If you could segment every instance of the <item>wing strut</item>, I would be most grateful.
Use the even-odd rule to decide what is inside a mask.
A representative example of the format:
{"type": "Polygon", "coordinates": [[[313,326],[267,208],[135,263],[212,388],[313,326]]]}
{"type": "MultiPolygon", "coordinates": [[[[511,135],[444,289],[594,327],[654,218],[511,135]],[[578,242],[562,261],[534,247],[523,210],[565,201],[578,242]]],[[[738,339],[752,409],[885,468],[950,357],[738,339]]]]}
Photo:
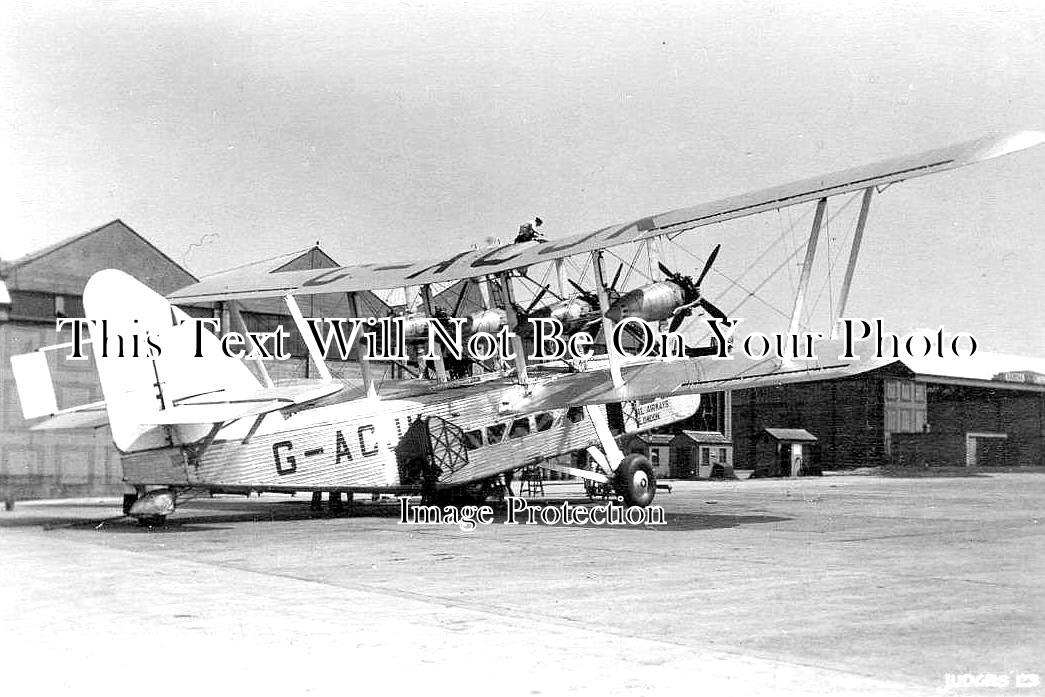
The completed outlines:
{"type": "MultiPolygon", "coordinates": [[[[230,316],[236,323],[239,330],[243,332],[243,336],[247,338],[249,331],[240,311],[239,303],[235,300],[230,300],[226,304],[230,316]]],[[[261,357],[257,356],[254,360],[257,367],[262,377],[265,386],[271,388],[274,384],[261,357]]]]}
{"type": "Polygon", "coordinates": [[[518,383],[525,385],[528,379],[526,357],[522,340],[518,333],[518,317],[515,311],[515,300],[511,281],[508,273],[501,273],[499,277],[503,286],[503,302],[507,317],[509,327],[515,328],[512,338],[518,383]]]}
{"type": "MultiPolygon", "coordinates": [[[[357,345],[357,354],[359,358],[364,386],[368,397],[373,397],[377,396],[373,371],[365,341],[361,338],[357,345]]],[[[356,292],[348,292],[346,296],[352,316],[357,318],[361,317],[359,310],[359,305],[356,292]]]]}
{"type": "Polygon", "coordinates": [[[617,354],[612,345],[611,337],[614,325],[613,321],[606,316],[610,308],[602,266],[602,250],[595,250],[591,253],[595,277],[599,306],[611,377],[614,388],[618,389],[622,387],[624,383],[621,372],[621,357],[617,354]]]}
{"type": "MultiPolygon", "coordinates": [[[[857,262],[873,193],[875,187],[869,187],[864,190],[858,219],[852,243],[848,262],[841,290],[836,318],[842,318],[845,312],[851,285],[857,262]]],[[[837,338],[837,321],[832,328],[832,339],[837,338]]]]}
{"type": "MultiPolygon", "coordinates": [[[[446,369],[441,347],[437,344],[434,344],[435,355],[434,366],[438,383],[446,383],[448,380],[446,369]]],[[[431,288],[429,284],[421,285],[421,293],[425,312],[429,322],[433,321],[436,316],[434,310],[432,299],[431,288]]],[[[422,370],[422,376],[425,371],[422,370]]]]}
{"type": "Polygon", "coordinates": [[[587,450],[598,462],[601,455],[606,461],[600,463],[611,475],[616,469],[624,457],[609,427],[605,409],[597,405],[586,405],[584,410],[594,427],[603,450],[592,447],[587,450]]]}
{"type": "Polygon", "coordinates": [[[288,294],[283,297],[311,357],[317,368],[323,382],[330,383],[333,379],[324,357],[303,317],[300,308],[293,295],[288,294]]]}
{"type": "Polygon", "coordinates": [[[827,203],[827,198],[821,198],[818,202],[810,235],[807,246],[798,288],[795,297],[795,301],[788,332],[795,335],[799,328],[803,306],[817,249],[819,236],[827,203]]]}

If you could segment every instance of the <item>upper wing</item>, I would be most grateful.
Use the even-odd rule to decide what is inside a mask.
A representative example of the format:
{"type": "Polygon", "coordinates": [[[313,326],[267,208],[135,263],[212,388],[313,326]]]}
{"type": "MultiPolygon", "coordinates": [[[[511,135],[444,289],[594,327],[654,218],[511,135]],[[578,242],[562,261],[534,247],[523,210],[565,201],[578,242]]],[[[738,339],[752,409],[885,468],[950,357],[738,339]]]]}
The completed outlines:
{"type": "Polygon", "coordinates": [[[441,258],[412,262],[356,265],[330,269],[294,271],[276,274],[260,272],[251,266],[215,275],[173,293],[169,299],[184,302],[194,302],[301,294],[344,292],[420,285],[499,273],[577,254],[633,242],[875,186],[880,186],[976,163],[1033,146],[1045,141],[1045,133],[1025,131],[1006,135],[991,136],[939,149],[796,182],[718,201],[675,210],[546,243],[511,244],[484,250],[470,250],[441,258]]]}

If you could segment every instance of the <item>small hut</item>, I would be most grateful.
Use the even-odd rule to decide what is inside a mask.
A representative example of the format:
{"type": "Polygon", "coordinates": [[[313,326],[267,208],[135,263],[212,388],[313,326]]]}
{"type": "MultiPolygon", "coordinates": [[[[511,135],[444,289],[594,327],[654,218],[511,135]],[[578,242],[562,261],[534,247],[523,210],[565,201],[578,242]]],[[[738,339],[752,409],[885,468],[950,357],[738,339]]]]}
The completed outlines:
{"type": "Polygon", "coordinates": [[[793,428],[764,428],[756,444],[756,463],[751,478],[768,477],[790,477],[820,475],[820,470],[813,460],[813,448],[818,439],[805,429],[793,428]]]}
{"type": "Polygon", "coordinates": [[[733,467],[733,443],[723,434],[716,431],[705,431],[683,430],[674,437],[670,444],[670,468],[673,477],[683,479],[735,478],[733,467]]]}

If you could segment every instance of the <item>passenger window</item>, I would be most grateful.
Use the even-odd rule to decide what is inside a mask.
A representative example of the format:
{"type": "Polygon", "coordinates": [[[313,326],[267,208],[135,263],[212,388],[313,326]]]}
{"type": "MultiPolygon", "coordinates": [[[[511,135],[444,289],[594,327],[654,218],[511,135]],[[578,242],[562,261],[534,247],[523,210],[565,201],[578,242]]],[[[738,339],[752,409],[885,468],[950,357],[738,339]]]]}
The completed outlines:
{"type": "Polygon", "coordinates": [[[490,446],[501,442],[507,425],[502,423],[501,424],[497,424],[487,427],[486,433],[487,437],[487,442],[490,446]]]}
{"type": "Polygon", "coordinates": [[[536,416],[535,420],[536,426],[536,431],[541,432],[550,429],[554,421],[552,414],[548,413],[541,413],[536,416]]]}
{"type": "Polygon", "coordinates": [[[464,444],[467,450],[475,450],[483,446],[482,433],[480,429],[475,430],[469,431],[464,434],[464,444]]]}
{"type": "Polygon", "coordinates": [[[566,415],[568,420],[572,423],[577,423],[583,420],[585,416],[583,407],[575,406],[569,408],[566,415]]]}
{"type": "Polygon", "coordinates": [[[520,438],[530,433],[530,424],[528,416],[527,418],[520,418],[513,422],[509,436],[509,438],[520,438]]]}

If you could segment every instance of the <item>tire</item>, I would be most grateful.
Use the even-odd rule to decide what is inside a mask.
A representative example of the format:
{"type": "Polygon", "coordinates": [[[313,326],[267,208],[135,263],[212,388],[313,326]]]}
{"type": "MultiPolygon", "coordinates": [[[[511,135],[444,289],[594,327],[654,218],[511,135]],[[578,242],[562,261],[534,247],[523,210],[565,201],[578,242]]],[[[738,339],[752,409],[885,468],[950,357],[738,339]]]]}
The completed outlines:
{"type": "Polygon", "coordinates": [[[431,489],[422,494],[422,503],[426,505],[449,506],[482,505],[493,492],[494,488],[495,478],[491,478],[449,488],[431,489]]]}
{"type": "Polygon", "coordinates": [[[640,454],[630,454],[623,459],[617,469],[615,476],[615,488],[626,506],[648,507],[652,502],[656,492],[656,480],[651,466],[647,458],[640,454]]]}
{"type": "Polygon", "coordinates": [[[464,505],[483,505],[492,492],[494,487],[493,480],[488,479],[467,484],[459,488],[457,499],[464,505]]]}

